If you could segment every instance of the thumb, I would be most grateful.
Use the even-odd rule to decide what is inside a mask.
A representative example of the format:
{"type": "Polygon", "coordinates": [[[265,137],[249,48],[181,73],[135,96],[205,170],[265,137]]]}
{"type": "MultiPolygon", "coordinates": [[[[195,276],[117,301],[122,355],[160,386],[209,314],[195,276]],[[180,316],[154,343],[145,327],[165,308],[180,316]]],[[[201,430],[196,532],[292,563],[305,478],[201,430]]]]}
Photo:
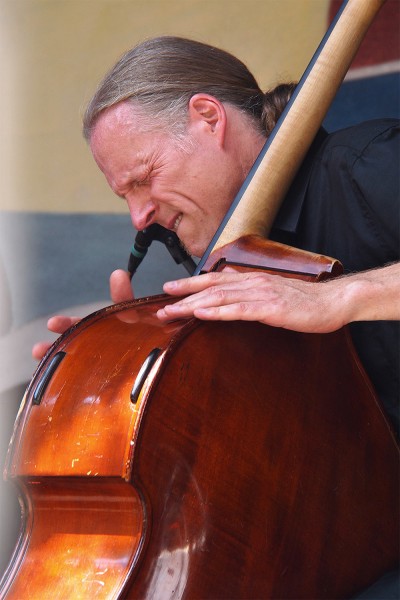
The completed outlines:
{"type": "Polygon", "coordinates": [[[125,271],[120,269],[113,272],[110,277],[110,292],[111,298],[114,303],[122,302],[128,300],[132,300],[134,297],[128,273],[125,271]]]}

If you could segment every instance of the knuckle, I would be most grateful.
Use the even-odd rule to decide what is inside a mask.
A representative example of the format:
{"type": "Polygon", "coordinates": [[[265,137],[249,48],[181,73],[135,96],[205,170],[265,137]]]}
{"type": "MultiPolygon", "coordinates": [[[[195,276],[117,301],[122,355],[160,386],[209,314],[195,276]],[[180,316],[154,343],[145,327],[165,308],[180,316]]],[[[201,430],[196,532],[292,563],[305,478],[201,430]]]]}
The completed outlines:
{"type": "Polygon", "coordinates": [[[247,281],[258,288],[262,287],[268,279],[265,273],[263,273],[259,271],[254,271],[256,272],[252,272],[248,273],[246,277],[247,281]]]}
{"type": "Polygon", "coordinates": [[[217,287],[211,287],[210,290],[209,290],[213,297],[217,299],[218,301],[222,301],[226,298],[226,294],[225,290],[222,289],[217,287]]]}
{"type": "Polygon", "coordinates": [[[211,285],[216,285],[220,283],[223,278],[223,274],[219,272],[211,272],[207,274],[207,276],[211,285]]]}
{"type": "Polygon", "coordinates": [[[249,303],[245,302],[242,301],[241,303],[240,301],[238,305],[239,313],[243,315],[249,312],[249,303]]]}

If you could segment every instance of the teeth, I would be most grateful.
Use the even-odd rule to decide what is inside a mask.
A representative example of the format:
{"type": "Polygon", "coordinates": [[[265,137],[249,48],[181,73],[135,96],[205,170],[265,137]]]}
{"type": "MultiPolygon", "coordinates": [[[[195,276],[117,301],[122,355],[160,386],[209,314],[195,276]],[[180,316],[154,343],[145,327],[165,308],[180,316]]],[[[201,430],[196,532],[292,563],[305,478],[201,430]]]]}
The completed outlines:
{"type": "Polygon", "coordinates": [[[182,216],[182,214],[178,216],[174,224],[173,229],[175,231],[176,231],[182,219],[183,214],[182,216]]]}

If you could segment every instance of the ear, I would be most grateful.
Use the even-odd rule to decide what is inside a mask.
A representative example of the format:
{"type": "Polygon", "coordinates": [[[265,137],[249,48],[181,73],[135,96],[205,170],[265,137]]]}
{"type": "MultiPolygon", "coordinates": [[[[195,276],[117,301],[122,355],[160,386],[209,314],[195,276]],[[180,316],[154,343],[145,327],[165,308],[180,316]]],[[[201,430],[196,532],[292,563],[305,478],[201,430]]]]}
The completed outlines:
{"type": "Polygon", "coordinates": [[[218,142],[223,145],[225,137],[227,121],[227,115],[224,105],[216,98],[208,94],[198,93],[191,97],[188,108],[189,112],[189,119],[190,125],[194,126],[204,132],[213,135],[218,142]]]}

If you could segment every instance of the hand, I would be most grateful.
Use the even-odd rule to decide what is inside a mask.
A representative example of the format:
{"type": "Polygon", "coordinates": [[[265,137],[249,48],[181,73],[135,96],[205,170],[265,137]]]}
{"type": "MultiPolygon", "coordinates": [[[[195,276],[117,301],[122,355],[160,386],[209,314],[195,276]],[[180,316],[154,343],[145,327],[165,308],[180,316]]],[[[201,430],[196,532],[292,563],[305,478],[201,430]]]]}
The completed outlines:
{"type": "MultiPolygon", "coordinates": [[[[121,301],[133,299],[133,293],[128,273],[122,270],[117,270],[112,273],[110,277],[110,294],[114,303],[123,302],[121,301]]],[[[79,321],[80,317],[72,317],[57,315],[49,319],[47,323],[48,330],[57,334],[62,334],[70,327],[79,321]]],[[[42,341],[35,344],[32,349],[32,355],[37,361],[41,360],[51,346],[53,342],[44,342],[42,341]]]]}
{"type": "Polygon", "coordinates": [[[191,316],[207,320],[241,320],[258,321],[270,325],[305,332],[324,333],[333,331],[350,322],[364,320],[399,319],[400,269],[399,265],[392,265],[387,267],[318,283],[314,283],[258,272],[239,273],[230,268],[221,273],[211,273],[164,284],[164,291],[172,295],[190,295],[177,303],[166,306],[156,314],[162,321],[191,316]]]}
{"type": "Polygon", "coordinates": [[[342,322],[335,312],[327,319],[327,307],[329,300],[329,294],[325,284],[318,284],[257,272],[238,273],[225,271],[221,273],[211,273],[192,278],[164,284],[164,291],[173,295],[190,295],[177,303],[166,306],[156,314],[161,320],[193,316],[205,320],[240,320],[257,321],[270,325],[299,331],[320,332],[333,331],[341,326],[342,322]]]}
{"type": "MultiPolygon", "coordinates": [[[[48,330],[55,333],[60,334],[64,333],[67,329],[79,321],[80,317],[54,316],[48,320],[47,325],[48,330]]],[[[32,354],[33,358],[37,360],[41,360],[51,346],[53,342],[38,342],[33,346],[32,350],[32,354]]]]}
{"type": "Polygon", "coordinates": [[[110,292],[111,298],[114,303],[122,302],[128,300],[132,300],[134,296],[129,277],[128,273],[125,271],[120,269],[113,272],[110,277],[110,292]]]}

